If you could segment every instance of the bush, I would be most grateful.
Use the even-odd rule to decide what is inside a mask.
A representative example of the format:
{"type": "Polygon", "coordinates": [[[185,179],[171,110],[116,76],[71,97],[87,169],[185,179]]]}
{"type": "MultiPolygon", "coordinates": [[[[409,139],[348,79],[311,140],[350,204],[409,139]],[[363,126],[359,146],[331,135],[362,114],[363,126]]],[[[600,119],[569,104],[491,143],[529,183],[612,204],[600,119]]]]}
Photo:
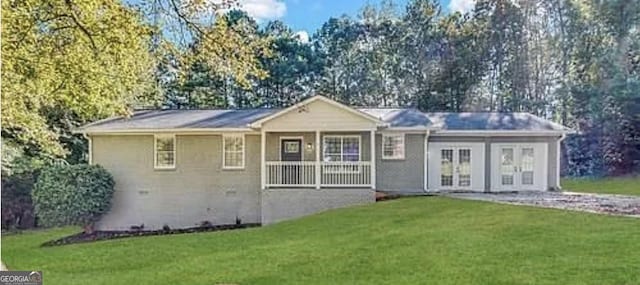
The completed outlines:
{"type": "Polygon", "coordinates": [[[41,173],[33,190],[32,196],[36,214],[41,225],[46,226],[80,225],[85,227],[85,231],[91,231],[94,223],[110,209],[114,190],[114,179],[102,166],[79,164],[75,165],[56,166],[44,169],[41,173]]]}
{"type": "Polygon", "coordinates": [[[36,226],[34,211],[32,203],[31,192],[34,186],[38,172],[34,170],[29,172],[15,173],[11,175],[3,173],[1,185],[2,189],[1,194],[2,230],[22,229],[28,229],[36,226]]]}

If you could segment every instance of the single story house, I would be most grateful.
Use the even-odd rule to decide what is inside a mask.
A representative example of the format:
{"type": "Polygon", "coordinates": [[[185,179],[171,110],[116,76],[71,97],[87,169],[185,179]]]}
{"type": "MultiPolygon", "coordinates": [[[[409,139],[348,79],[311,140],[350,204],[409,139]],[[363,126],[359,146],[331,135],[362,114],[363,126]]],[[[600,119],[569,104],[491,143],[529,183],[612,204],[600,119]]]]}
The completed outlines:
{"type": "Polygon", "coordinates": [[[545,191],[559,187],[560,142],[568,131],[565,127],[527,113],[424,113],[414,109],[352,108],[322,96],[314,96],[286,109],[211,110],[160,110],[138,111],[128,118],[116,117],[89,124],[77,130],[89,139],[89,163],[102,165],[113,175],[116,185],[112,209],[97,225],[99,229],[124,230],[144,224],[145,229],[190,227],[206,222],[214,224],[253,223],[267,224],[332,208],[375,201],[375,190],[412,193],[438,191],[545,191]]]}

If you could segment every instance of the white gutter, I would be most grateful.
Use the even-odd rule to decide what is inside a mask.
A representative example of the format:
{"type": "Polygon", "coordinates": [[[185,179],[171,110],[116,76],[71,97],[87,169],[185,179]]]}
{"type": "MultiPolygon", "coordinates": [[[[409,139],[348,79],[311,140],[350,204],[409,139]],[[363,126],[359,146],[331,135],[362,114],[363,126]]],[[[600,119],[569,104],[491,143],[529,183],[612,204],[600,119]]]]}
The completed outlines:
{"type": "Polygon", "coordinates": [[[210,133],[233,132],[253,132],[260,133],[255,130],[248,128],[165,128],[167,129],[159,128],[154,129],[104,129],[100,130],[82,129],[73,130],[72,133],[81,134],[143,134],[166,133],[204,133],[202,134],[210,133]]]}
{"type": "Polygon", "coordinates": [[[423,188],[424,192],[428,192],[428,155],[429,157],[428,148],[428,139],[430,134],[430,130],[426,130],[425,134],[424,143],[424,170],[423,177],[424,183],[423,188]]]}
{"type": "Polygon", "coordinates": [[[86,133],[82,133],[83,137],[88,140],[88,164],[91,165],[93,160],[92,155],[93,157],[92,148],[92,138],[88,135],[86,133]]]}

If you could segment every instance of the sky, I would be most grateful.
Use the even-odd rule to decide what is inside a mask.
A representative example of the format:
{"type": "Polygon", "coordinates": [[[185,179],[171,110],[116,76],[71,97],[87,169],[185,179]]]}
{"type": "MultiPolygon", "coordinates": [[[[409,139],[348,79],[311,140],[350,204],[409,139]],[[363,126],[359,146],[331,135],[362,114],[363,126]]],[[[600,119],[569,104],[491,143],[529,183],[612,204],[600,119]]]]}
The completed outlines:
{"type": "MultiPolygon", "coordinates": [[[[260,23],[264,23],[276,19],[281,20],[288,25],[295,31],[297,31],[303,40],[320,28],[325,21],[332,17],[338,17],[344,14],[352,16],[356,16],[362,7],[367,3],[374,4],[378,4],[380,0],[239,0],[240,7],[260,23]]],[[[475,0],[439,0],[444,11],[459,11],[463,12],[472,10],[475,0]]],[[[408,0],[394,0],[401,10],[408,0]]]]}

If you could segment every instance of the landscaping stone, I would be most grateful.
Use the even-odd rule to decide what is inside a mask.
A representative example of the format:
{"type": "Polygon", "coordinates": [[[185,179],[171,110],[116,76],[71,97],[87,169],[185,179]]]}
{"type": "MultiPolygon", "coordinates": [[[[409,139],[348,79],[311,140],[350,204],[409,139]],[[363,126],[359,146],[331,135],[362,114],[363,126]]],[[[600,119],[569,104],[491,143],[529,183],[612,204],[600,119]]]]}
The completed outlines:
{"type": "Polygon", "coordinates": [[[441,194],[444,196],[463,199],[477,200],[519,205],[527,205],[548,208],[552,208],[605,214],[629,216],[633,217],[640,218],[640,197],[604,194],[592,194],[569,192],[550,192],[527,191],[523,192],[487,193],[449,193],[441,194]]]}

